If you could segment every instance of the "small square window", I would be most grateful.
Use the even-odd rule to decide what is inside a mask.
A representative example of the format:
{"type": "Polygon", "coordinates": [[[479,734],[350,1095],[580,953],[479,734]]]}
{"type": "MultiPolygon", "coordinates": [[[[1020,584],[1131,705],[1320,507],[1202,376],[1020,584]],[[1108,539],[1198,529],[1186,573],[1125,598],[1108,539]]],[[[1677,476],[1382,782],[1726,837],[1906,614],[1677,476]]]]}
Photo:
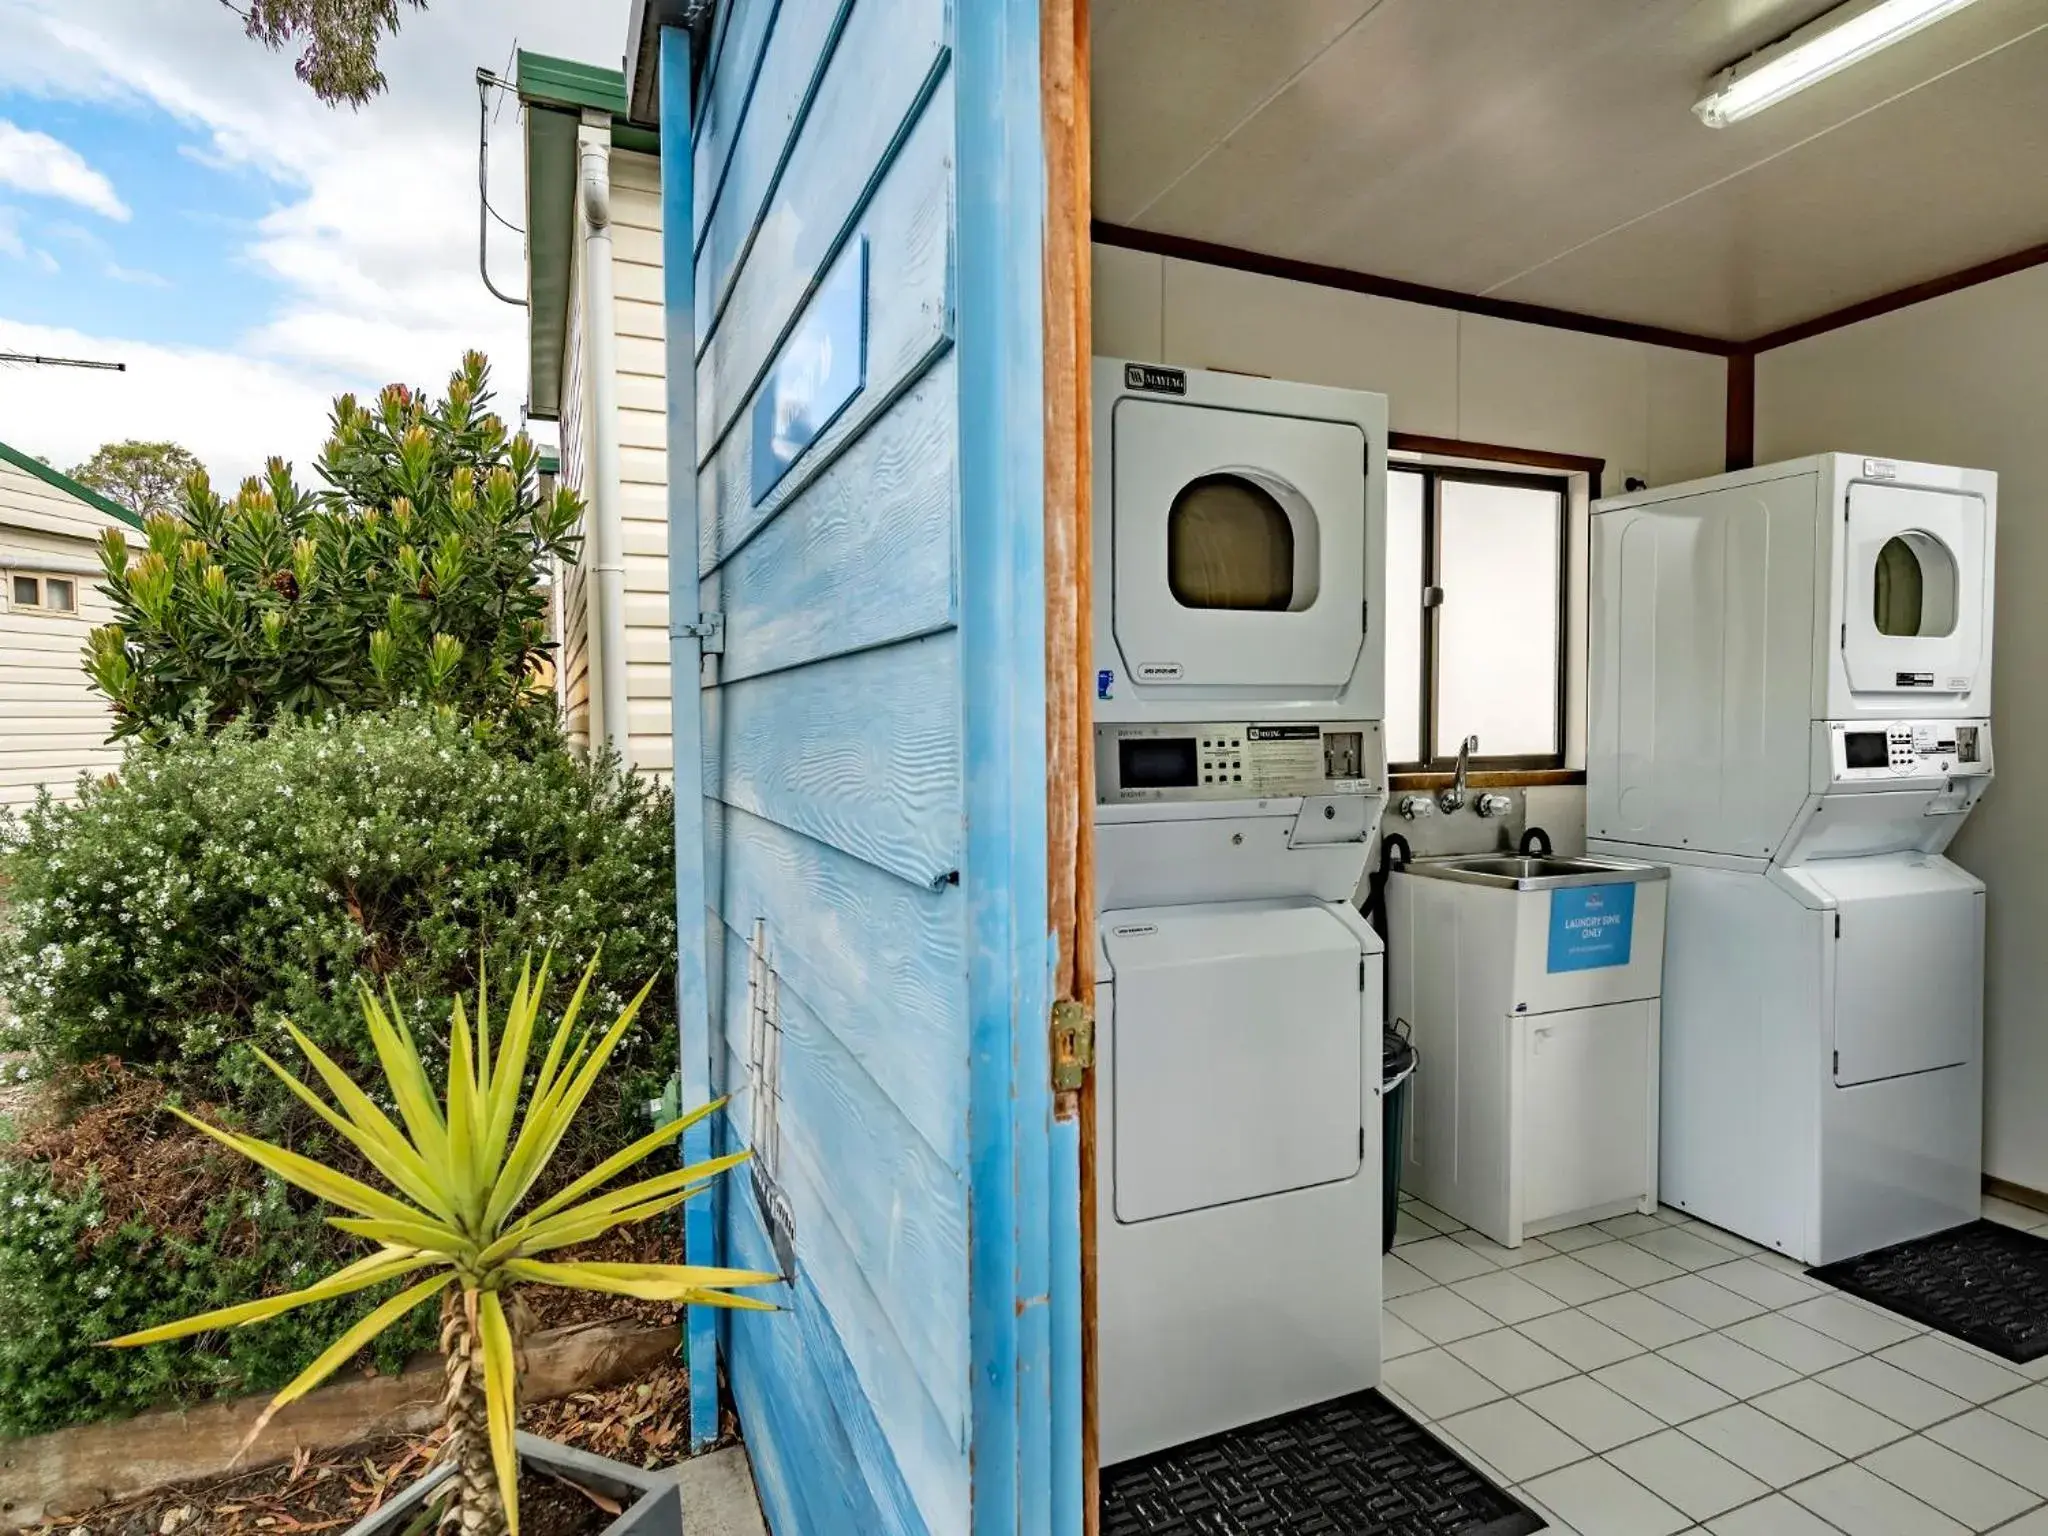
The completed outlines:
{"type": "Polygon", "coordinates": [[[15,610],[55,614],[74,614],[79,610],[76,578],[16,573],[9,577],[6,588],[11,598],[11,605],[15,610]]]}
{"type": "Polygon", "coordinates": [[[1387,554],[1387,741],[1389,761],[1408,769],[1447,768],[1465,736],[1478,735],[1481,757],[1499,766],[1563,766],[1565,581],[1563,560],[1569,485],[1562,478],[1439,467],[1400,467],[1389,474],[1387,554]]]}

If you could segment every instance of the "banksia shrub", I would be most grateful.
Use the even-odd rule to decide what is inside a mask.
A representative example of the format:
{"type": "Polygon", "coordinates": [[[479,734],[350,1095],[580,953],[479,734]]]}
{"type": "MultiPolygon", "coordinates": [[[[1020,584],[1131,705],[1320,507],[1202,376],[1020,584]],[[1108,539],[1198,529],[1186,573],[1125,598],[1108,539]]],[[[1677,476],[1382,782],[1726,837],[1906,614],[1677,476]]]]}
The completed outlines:
{"type": "Polygon", "coordinates": [[[209,730],[239,719],[265,726],[276,718],[426,701],[530,735],[553,721],[552,700],[534,685],[549,656],[543,562],[576,558],[581,502],[568,489],[543,494],[538,449],[489,411],[488,364],[472,351],[437,400],[393,384],[369,406],[343,395],[333,408],[331,437],[315,466],[324,488],[304,489],[281,459],[225,499],[200,471],[186,481],[176,509],[147,517],[140,550],[118,529],[105,534],[100,555],[117,620],[92,636],[86,670],[114,710],[116,737],[159,738],[183,722],[209,730]]]}

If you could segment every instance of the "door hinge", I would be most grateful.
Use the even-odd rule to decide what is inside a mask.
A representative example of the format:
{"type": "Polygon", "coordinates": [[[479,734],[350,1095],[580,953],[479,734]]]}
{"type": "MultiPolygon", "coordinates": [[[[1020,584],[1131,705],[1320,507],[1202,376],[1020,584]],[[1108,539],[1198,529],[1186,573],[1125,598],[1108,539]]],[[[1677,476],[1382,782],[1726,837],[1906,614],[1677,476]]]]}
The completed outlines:
{"type": "Polygon", "coordinates": [[[1422,589],[1421,605],[1425,610],[1443,605],[1445,597],[1444,589],[1440,586],[1432,585],[1425,585],[1422,589]]]}
{"type": "Polygon", "coordinates": [[[1367,963],[1365,957],[1360,956],[1358,974],[1359,982],[1359,990],[1362,994],[1367,990],[1367,963]]]}
{"type": "Polygon", "coordinates": [[[1846,650],[1846,623],[1845,621],[1840,625],[1839,638],[1839,644],[1840,648],[1846,650]]]}
{"type": "Polygon", "coordinates": [[[1366,1129],[1362,1124],[1359,1130],[1359,1146],[1358,1157],[1362,1164],[1366,1156],[1366,1129]]]}
{"type": "Polygon", "coordinates": [[[1095,1022],[1092,1009],[1078,1001],[1062,1000],[1054,1004],[1051,1027],[1052,1087],[1057,1092],[1074,1092],[1082,1088],[1095,1060],[1095,1022]]]}
{"type": "Polygon", "coordinates": [[[1834,1075],[1839,1078],[1840,1066],[1840,1054],[1838,1050],[1833,1052],[1832,1069],[1834,1075]]]}
{"type": "Polygon", "coordinates": [[[671,631],[672,638],[697,638],[703,655],[723,655],[725,648],[725,615],[721,612],[700,613],[696,621],[679,623],[671,631]]]}
{"type": "Polygon", "coordinates": [[[1370,600],[1365,600],[1362,604],[1362,628],[1365,633],[1370,633],[1370,600]]]}
{"type": "Polygon", "coordinates": [[[1840,912],[1838,910],[1834,915],[1834,936],[1837,940],[1841,937],[1842,929],[1842,921],[1840,912]]]}

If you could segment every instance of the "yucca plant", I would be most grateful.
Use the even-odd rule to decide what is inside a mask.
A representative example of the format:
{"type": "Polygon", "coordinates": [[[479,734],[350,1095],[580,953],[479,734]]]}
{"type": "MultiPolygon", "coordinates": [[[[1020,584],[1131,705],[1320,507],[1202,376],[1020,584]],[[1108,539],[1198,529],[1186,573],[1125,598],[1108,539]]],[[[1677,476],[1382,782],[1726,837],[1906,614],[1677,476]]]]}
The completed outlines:
{"type": "Polygon", "coordinates": [[[332,1096],[332,1103],[260,1051],[263,1064],[354,1149],[389,1187],[389,1193],[288,1149],[216,1127],[173,1109],[197,1130],[343,1211],[331,1224],[377,1244],[376,1251],[305,1289],[234,1306],[109,1341],[112,1346],[144,1346],[207,1330],[255,1323],[301,1307],[426,1272],[343,1334],[270,1402],[250,1441],[278,1410],[307,1393],[398,1320],[438,1296],[446,1377],[442,1408],[456,1489],[444,1516],[465,1536],[517,1535],[517,1372],[524,1313],[512,1288],[527,1283],[687,1304],[773,1310],[772,1303],[730,1294],[730,1288],[775,1283],[775,1274],[694,1266],[548,1261],[541,1256],[666,1213],[698,1193],[747,1154],[722,1157],[607,1190],[607,1185],[719,1107],[715,1102],[661,1127],[530,1206],[526,1204],[649,991],[645,986],[607,1030],[577,1026],[596,963],[568,1002],[528,1090],[526,1083],[549,967],[523,967],[494,1042],[487,977],[479,979],[473,1028],[460,996],[451,1007],[446,1095],[439,1100],[395,993],[384,1003],[362,985],[363,1016],[401,1126],[296,1026],[286,1028],[332,1096]]]}

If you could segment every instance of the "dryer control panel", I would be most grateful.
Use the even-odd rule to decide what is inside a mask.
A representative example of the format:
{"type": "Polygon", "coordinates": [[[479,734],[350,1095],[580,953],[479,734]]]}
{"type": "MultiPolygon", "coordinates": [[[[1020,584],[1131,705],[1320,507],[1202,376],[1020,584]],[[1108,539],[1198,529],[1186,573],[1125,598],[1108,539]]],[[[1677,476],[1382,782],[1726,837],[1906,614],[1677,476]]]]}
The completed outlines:
{"type": "Polygon", "coordinates": [[[1831,779],[1839,783],[1890,782],[1905,779],[1937,779],[1991,773],[1990,723],[1986,720],[1901,720],[1884,723],[1834,723],[1830,728],[1831,779]]]}
{"type": "Polygon", "coordinates": [[[1095,729],[1097,804],[1110,805],[1369,794],[1376,792],[1383,766],[1379,722],[1208,722],[1188,724],[1100,724],[1095,729]]]}

